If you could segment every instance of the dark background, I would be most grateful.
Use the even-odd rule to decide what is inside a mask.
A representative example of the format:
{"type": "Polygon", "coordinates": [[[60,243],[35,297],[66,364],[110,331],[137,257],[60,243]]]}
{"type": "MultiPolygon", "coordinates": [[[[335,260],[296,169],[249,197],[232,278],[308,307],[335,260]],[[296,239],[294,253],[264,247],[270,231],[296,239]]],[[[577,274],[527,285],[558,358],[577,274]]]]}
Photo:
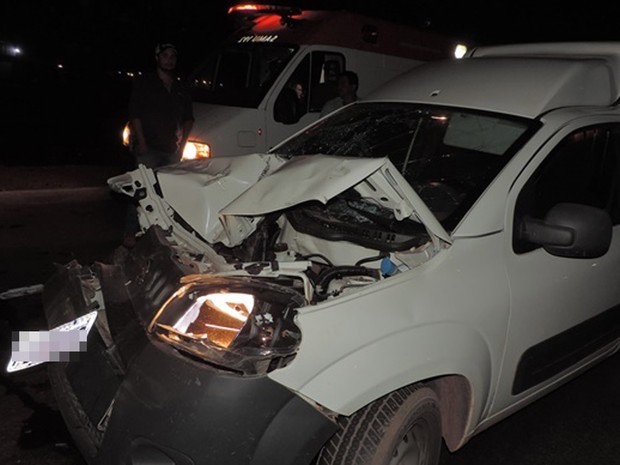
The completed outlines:
{"type": "MultiPolygon", "coordinates": [[[[0,4],[0,75],[0,165],[123,164],[128,157],[120,143],[120,133],[125,121],[131,81],[128,74],[152,69],[155,43],[162,41],[175,43],[179,49],[179,72],[186,75],[233,30],[233,22],[226,11],[233,2],[218,0],[139,0],[130,2],[117,0],[22,0],[0,4]],[[12,46],[20,47],[21,55],[11,56],[5,52],[12,46]]],[[[439,32],[469,43],[482,45],[521,42],[620,39],[620,26],[616,23],[620,13],[620,5],[587,2],[571,6],[558,2],[478,2],[474,1],[454,2],[398,0],[362,2],[353,0],[309,1],[280,2],[315,8],[346,9],[439,32]]]]}

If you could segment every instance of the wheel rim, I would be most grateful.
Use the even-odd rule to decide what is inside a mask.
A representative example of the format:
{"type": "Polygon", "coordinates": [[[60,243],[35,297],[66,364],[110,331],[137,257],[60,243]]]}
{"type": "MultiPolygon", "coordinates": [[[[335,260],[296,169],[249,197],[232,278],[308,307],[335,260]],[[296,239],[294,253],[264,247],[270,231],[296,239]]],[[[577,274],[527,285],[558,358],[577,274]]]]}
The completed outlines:
{"type": "Polygon", "coordinates": [[[428,429],[424,424],[416,423],[405,435],[400,442],[395,448],[393,452],[393,456],[388,465],[422,465],[427,463],[428,457],[429,436],[428,429]]]}

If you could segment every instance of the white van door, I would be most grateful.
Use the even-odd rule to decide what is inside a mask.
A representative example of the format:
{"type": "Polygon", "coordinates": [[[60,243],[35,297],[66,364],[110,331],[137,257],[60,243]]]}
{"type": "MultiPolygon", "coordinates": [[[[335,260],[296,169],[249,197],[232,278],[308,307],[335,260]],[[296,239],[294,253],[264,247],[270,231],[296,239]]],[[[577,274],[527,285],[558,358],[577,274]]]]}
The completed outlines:
{"type": "Polygon", "coordinates": [[[337,83],[338,75],[346,69],[345,55],[341,52],[322,50],[315,50],[307,53],[303,57],[279,83],[279,88],[273,93],[266,107],[266,135],[267,147],[270,148],[318,119],[322,108],[326,101],[337,97],[337,83]]]}

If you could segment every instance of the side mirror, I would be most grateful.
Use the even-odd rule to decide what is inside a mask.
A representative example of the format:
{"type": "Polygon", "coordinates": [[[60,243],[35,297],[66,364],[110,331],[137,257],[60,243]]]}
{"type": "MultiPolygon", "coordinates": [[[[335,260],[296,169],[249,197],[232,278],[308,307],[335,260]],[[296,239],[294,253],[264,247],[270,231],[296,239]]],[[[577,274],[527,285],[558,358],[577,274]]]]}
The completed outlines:
{"type": "Polygon", "coordinates": [[[563,257],[576,258],[596,258],[605,254],[608,250],[611,242],[612,232],[612,223],[608,213],[601,209],[585,205],[568,203],[559,203],[550,210],[543,221],[527,217],[523,219],[520,229],[520,238],[527,241],[540,245],[550,254],[563,257]]]}

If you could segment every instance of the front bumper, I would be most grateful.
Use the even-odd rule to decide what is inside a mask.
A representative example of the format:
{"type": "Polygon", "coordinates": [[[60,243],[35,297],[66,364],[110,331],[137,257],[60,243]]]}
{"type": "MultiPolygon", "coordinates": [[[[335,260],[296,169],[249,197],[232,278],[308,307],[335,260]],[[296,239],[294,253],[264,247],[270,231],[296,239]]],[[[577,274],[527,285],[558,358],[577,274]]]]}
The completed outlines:
{"type": "Polygon", "coordinates": [[[139,464],[210,465],[309,464],[337,427],[331,420],[298,396],[266,376],[246,377],[220,370],[181,354],[171,347],[147,335],[145,328],[149,318],[173,290],[179,277],[187,272],[173,260],[173,255],[161,240],[161,231],[151,231],[139,244],[134,257],[119,265],[95,265],[90,271],[74,262],[59,270],[46,285],[44,296],[46,315],[51,327],[74,318],[101,304],[96,284],[100,282],[105,308],[100,308],[95,328],[89,335],[88,349],[77,361],[49,364],[50,379],[61,411],[73,438],[89,464],[139,464]]]}

